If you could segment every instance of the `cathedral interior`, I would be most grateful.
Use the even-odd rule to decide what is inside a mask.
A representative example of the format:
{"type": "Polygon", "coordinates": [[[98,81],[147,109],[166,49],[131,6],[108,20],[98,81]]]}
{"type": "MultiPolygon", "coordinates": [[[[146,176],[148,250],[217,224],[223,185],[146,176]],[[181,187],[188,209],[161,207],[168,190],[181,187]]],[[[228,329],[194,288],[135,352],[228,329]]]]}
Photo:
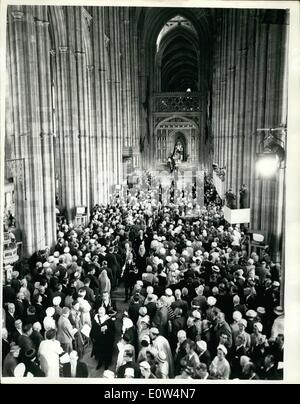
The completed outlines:
{"type": "Polygon", "coordinates": [[[279,262],[283,253],[284,170],[280,170],[272,180],[258,179],[254,169],[257,155],[262,149],[265,132],[279,128],[275,134],[282,139],[287,117],[287,92],[286,81],[288,14],[285,10],[172,8],[9,6],[7,17],[7,63],[5,162],[6,186],[14,186],[14,198],[9,198],[14,204],[16,226],[22,234],[22,253],[28,255],[46,246],[52,246],[56,239],[56,207],[73,220],[77,206],[85,206],[88,212],[97,203],[106,203],[114,191],[114,186],[123,184],[127,175],[135,170],[160,169],[179,140],[184,149],[183,167],[194,167],[209,172],[213,163],[226,168],[225,188],[237,193],[242,183],[247,185],[250,195],[251,227],[266,232],[279,262]]]}
{"type": "MultiPolygon", "coordinates": [[[[176,157],[180,173],[191,172],[200,189],[204,176],[212,176],[220,198],[225,201],[229,194],[238,195],[244,183],[248,191],[247,218],[244,224],[251,234],[260,234],[273,262],[284,268],[285,252],[285,194],[286,180],[285,165],[287,137],[289,11],[284,9],[234,8],[48,6],[29,6],[11,5],[7,7],[5,135],[4,188],[5,238],[10,228],[17,244],[11,249],[7,248],[4,265],[14,266],[14,257],[25,259],[46,248],[53,249],[57,242],[58,217],[64,217],[70,224],[86,226],[95,205],[106,205],[114,200],[115,195],[144,173],[159,177],[169,169],[168,162],[176,157]],[[260,173],[256,170],[260,159],[267,158],[260,173]],[[269,165],[276,160],[276,170],[269,165]]],[[[280,304],[283,305],[284,276],[281,280],[280,304]]]]}

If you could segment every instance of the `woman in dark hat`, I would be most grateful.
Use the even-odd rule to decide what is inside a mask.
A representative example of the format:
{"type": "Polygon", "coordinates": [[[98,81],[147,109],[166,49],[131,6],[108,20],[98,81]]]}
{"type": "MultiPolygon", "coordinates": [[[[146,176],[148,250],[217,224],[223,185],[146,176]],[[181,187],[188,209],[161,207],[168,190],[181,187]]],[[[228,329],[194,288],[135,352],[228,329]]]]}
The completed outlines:
{"type": "Polygon", "coordinates": [[[32,349],[27,350],[25,353],[25,358],[24,356],[23,361],[24,363],[26,368],[24,376],[27,376],[28,373],[30,373],[35,377],[45,377],[45,374],[41,369],[37,360],[36,355],[36,350],[32,348],[32,349]]]}

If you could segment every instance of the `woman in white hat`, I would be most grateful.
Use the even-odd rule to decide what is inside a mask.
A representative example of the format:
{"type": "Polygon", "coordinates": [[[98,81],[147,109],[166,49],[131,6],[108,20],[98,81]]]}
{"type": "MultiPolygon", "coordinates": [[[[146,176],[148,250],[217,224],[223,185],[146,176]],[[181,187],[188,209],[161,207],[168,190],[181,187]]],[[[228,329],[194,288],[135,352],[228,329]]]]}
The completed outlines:
{"type": "Polygon", "coordinates": [[[227,353],[227,348],[223,345],[219,345],[217,348],[217,354],[215,358],[213,360],[210,366],[210,374],[217,379],[223,379],[228,380],[230,376],[231,369],[229,363],[226,358],[227,353]]]}
{"type": "Polygon", "coordinates": [[[56,338],[56,331],[52,329],[45,332],[45,340],[41,342],[39,347],[38,356],[40,362],[40,366],[43,371],[47,377],[59,378],[59,366],[60,360],[59,358],[63,351],[59,341],[56,338]]]}
{"type": "Polygon", "coordinates": [[[169,377],[169,367],[166,355],[164,351],[158,351],[158,353],[156,359],[156,367],[155,376],[160,379],[168,379],[169,377]]]}
{"type": "Polygon", "coordinates": [[[151,365],[145,360],[139,363],[140,370],[142,378],[147,379],[155,379],[156,377],[151,371],[151,365]]]}
{"type": "Polygon", "coordinates": [[[235,341],[236,336],[239,334],[239,326],[238,324],[241,319],[242,319],[242,315],[240,311],[236,310],[235,310],[232,315],[233,322],[230,325],[231,328],[233,341],[235,341]]]}
{"type": "Polygon", "coordinates": [[[271,334],[270,341],[275,341],[279,333],[284,335],[284,311],[282,307],[280,306],[276,306],[273,311],[276,316],[277,316],[273,323],[271,331],[271,334]]]}
{"type": "Polygon", "coordinates": [[[151,346],[157,351],[164,351],[166,355],[169,364],[170,374],[173,374],[173,368],[174,364],[173,361],[173,357],[170,346],[169,342],[166,338],[161,335],[160,334],[158,328],[154,327],[153,327],[149,329],[149,334],[151,342],[151,346]]]}
{"type": "Polygon", "coordinates": [[[55,313],[55,311],[54,307],[48,307],[46,310],[46,316],[43,321],[43,326],[45,331],[47,331],[51,329],[56,329],[56,325],[55,321],[53,317],[55,313]]]}

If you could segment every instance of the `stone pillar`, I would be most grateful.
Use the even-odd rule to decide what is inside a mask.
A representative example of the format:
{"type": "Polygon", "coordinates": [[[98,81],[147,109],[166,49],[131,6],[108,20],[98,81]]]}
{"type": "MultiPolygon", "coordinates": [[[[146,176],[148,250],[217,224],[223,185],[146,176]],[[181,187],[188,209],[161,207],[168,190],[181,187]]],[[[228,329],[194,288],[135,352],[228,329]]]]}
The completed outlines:
{"type": "Polygon", "coordinates": [[[56,238],[56,226],[55,203],[55,183],[54,156],[52,118],[51,85],[51,73],[50,68],[51,60],[50,50],[49,25],[49,21],[35,19],[37,36],[38,78],[40,91],[39,94],[41,129],[40,138],[41,136],[42,166],[44,211],[44,219],[46,244],[51,246],[56,238]]]}
{"type": "Polygon", "coordinates": [[[55,220],[53,161],[52,157],[51,110],[51,101],[49,89],[51,85],[50,74],[50,62],[48,24],[47,20],[37,18],[34,14],[40,11],[38,7],[30,7],[10,6],[8,10],[8,71],[11,83],[8,85],[7,100],[8,109],[14,112],[7,117],[13,120],[6,125],[14,135],[13,149],[10,158],[10,164],[14,166],[14,171],[22,171],[22,179],[16,177],[16,213],[17,225],[23,234],[23,251],[25,255],[30,255],[38,249],[43,249],[46,244],[50,246],[54,244],[56,231],[55,220]],[[44,142],[44,132],[50,137],[44,142]]]}

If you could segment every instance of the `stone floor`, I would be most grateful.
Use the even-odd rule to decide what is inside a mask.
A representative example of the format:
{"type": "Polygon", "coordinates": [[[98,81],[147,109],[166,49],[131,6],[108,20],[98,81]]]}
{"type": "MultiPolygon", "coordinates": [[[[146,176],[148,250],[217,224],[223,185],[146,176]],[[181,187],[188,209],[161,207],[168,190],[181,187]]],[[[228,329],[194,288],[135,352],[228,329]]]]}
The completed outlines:
{"type": "MultiPolygon", "coordinates": [[[[124,300],[125,296],[123,287],[119,287],[114,291],[112,293],[112,298],[116,303],[118,312],[116,322],[116,337],[115,339],[117,343],[120,339],[121,331],[121,316],[123,311],[128,309],[128,303],[125,303],[124,300]]],[[[97,365],[97,361],[93,358],[91,358],[91,353],[92,345],[90,344],[86,349],[85,353],[82,360],[87,364],[89,371],[89,377],[94,378],[101,378],[103,374],[104,368],[104,364],[100,369],[96,369],[97,365]]],[[[116,362],[117,358],[117,349],[113,354],[113,358],[112,363],[109,369],[115,371],[116,362]]]]}

